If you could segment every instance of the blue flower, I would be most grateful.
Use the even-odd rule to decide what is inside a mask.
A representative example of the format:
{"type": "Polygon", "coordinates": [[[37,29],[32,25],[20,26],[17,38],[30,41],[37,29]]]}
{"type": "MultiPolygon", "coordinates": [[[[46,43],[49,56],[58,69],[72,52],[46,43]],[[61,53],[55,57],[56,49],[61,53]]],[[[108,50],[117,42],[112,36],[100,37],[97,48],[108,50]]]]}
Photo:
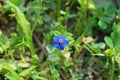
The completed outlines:
{"type": "Polygon", "coordinates": [[[66,46],[68,46],[69,43],[67,39],[66,41],[66,36],[62,35],[58,36],[53,37],[53,41],[54,40],[52,44],[53,47],[58,47],[59,50],[64,50],[65,45],[66,46]]]}

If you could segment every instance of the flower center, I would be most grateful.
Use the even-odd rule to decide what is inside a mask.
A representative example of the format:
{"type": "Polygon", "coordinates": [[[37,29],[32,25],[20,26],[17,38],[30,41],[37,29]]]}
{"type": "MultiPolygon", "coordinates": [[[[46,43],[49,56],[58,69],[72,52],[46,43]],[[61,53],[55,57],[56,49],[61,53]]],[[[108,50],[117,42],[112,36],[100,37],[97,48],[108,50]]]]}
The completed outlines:
{"type": "Polygon", "coordinates": [[[61,39],[60,38],[58,42],[61,44],[63,43],[63,40],[61,39]]]}

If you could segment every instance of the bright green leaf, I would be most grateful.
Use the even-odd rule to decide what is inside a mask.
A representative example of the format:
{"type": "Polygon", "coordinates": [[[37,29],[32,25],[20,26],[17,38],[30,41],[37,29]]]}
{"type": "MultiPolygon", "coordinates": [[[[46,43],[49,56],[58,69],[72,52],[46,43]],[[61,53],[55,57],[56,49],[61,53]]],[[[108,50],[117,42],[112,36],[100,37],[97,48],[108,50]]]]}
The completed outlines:
{"type": "Polygon", "coordinates": [[[105,13],[107,15],[111,15],[115,13],[116,9],[114,5],[112,4],[110,4],[106,10],[105,13]]]}
{"type": "Polygon", "coordinates": [[[107,24],[105,23],[104,19],[100,19],[98,23],[98,25],[99,25],[101,29],[106,29],[107,28],[107,24]]]}
{"type": "Polygon", "coordinates": [[[48,52],[49,53],[53,53],[55,50],[55,48],[50,45],[47,45],[46,48],[48,52]]]}
{"type": "Polygon", "coordinates": [[[25,70],[20,73],[20,76],[24,76],[24,77],[30,74],[31,74],[31,73],[33,70],[34,69],[37,67],[33,65],[34,66],[32,66],[25,70]]]}
{"type": "Polygon", "coordinates": [[[53,62],[57,62],[59,59],[58,55],[55,53],[49,55],[49,60],[53,62]]]}
{"type": "Polygon", "coordinates": [[[113,47],[113,43],[111,38],[106,36],[104,39],[106,43],[109,47],[113,47]]]}
{"type": "Polygon", "coordinates": [[[37,55],[32,55],[32,63],[36,65],[38,65],[40,63],[39,59],[37,55]]]}
{"type": "Polygon", "coordinates": [[[12,3],[18,6],[25,0],[10,0],[12,3]]]}
{"type": "Polygon", "coordinates": [[[50,70],[53,78],[59,78],[60,76],[58,72],[55,68],[54,66],[50,66],[50,70]]]}
{"type": "Polygon", "coordinates": [[[6,63],[4,63],[3,68],[7,70],[8,70],[8,72],[5,76],[10,80],[25,80],[19,76],[12,68],[13,67],[9,67],[11,66],[6,63]]]}
{"type": "Polygon", "coordinates": [[[67,67],[74,65],[73,64],[73,62],[71,61],[64,61],[64,65],[67,67]]]}

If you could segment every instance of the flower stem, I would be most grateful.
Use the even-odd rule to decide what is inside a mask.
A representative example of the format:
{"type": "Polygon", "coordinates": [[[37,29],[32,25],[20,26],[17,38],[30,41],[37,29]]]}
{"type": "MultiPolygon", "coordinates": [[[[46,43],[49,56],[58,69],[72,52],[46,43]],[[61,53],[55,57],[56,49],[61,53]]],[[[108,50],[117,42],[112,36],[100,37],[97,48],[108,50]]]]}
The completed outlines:
{"type": "Polygon", "coordinates": [[[61,4],[61,0],[57,0],[57,6],[56,10],[57,14],[57,20],[59,21],[60,14],[61,4]]]}
{"type": "Polygon", "coordinates": [[[111,61],[110,70],[110,79],[108,80],[114,80],[114,73],[115,65],[114,61],[111,61]]]}

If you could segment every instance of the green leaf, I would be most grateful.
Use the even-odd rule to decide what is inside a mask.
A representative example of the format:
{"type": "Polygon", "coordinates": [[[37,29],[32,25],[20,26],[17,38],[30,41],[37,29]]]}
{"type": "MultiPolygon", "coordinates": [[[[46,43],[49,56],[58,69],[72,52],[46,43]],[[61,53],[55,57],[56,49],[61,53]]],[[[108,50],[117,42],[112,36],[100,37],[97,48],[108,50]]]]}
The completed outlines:
{"type": "Polygon", "coordinates": [[[106,29],[107,28],[107,24],[105,22],[103,18],[101,18],[98,23],[98,25],[99,25],[101,29],[106,29]]]}
{"type": "Polygon", "coordinates": [[[69,32],[65,31],[64,34],[67,36],[73,36],[73,34],[69,32]]]}
{"type": "Polygon", "coordinates": [[[94,48],[98,48],[103,49],[105,47],[105,43],[101,42],[99,43],[91,43],[91,44],[94,48]]]}
{"type": "Polygon", "coordinates": [[[50,66],[50,70],[53,78],[59,78],[60,76],[58,72],[55,68],[54,66],[50,66]]]}
{"type": "Polygon", "coordinates": [[[57,27],[57,31],[58,31],[62,34],[64,34],[65,30],[66,32],[66,27],[61,25],[57,27]]]}
{"type": "Polygon", "coordinates": [[[53,53],[55,50],[55,48],[50,45],[47,45],[46,48],[48,52],[49,53],[53,53]]]}
{"type": "Polygon", "coordinates": [[[99,54],[101,52],[99,46],[99,44],[92,43],[92,44],[88,46],[97,54],[99,54]]]}
{"type": "Polygon", "coordinates": [[[113,42],[114,46],[118,47],[119,45],[120,47],[120,35],[118,33],[114,32],[112,33],[111,34],[111,38],[113,42]]]}
{"type": "Polygon", "coordinates": [[[113,47],[113,43],[111,38],[106,36],[104,39],[106,43],[109,47],[113,47]]]}
{"type": "Polygon", "coordinates": [[[30,24],[25,17],[25,16],[19,9],[19,8],[8,0],[5,0],[6,3],[11,6],[11,7],[14,11],[14,12],[16,15],[16,19],[22,30],[25,34],[29,34],[28,33],[30,30],[30,24]]]}
{"type": "Polygon", "coordinates": [[[78,37],[73,44],[75,47],[79,47],[79,44],[81,44],[82,40],[84,36],[85,35],[82,35],[78,37]]]}
{"type": "Polygon", "coordinates": [[[116,32],[117,32],[117,33],[120,37],[120,21],[118,24],[114,24],[113,31],[116,32]]]}
{"type": "Polygon", "coordinates": [[[53,62],[58,62],[59,58],[57,54],[55,53],[49,55],[49,60],[53,62]]]}
{"type": "Polygon", "coordinates": [[[7,36],[1,35],[0,37],[0,41],[1,45],[5,45],[4,46],[9,44],[9,38],[8,40],[7,36]]]}
{"type": "Polygon", "coordinates": [[[10,80],[25,80],[19,76],[12,68],[13,67],[9,67],[11,66],[6,63],[4,63],[3,68],[7,70],[8,70],[8,72],[5,76],[10,80]]]}
{"type": "Polygon", "coordinates": [[[71,61],[64,61],[64,65],[67,67],[74,65],[73,64],[73,62],[71,61]]]}
{"type": "Polygon", "coordinates": [[[12,3],[18,6],[25,0],[10,0],[12,3]]]}
{"type": "Polygon", "coordinates": [[[2,35],[0,37],[0,53],[2,53],[8,49],[9,45],[9,40],[6,36],[2,35]]]}
{"type": "Polygon", "coordinates": [[[106,10],[105,13],[107,15],[111,15],[115,13],[116,9],[114,5],[112,4],[110,4],[106,10]]]}
{"type": "Polygon", "coordinates": [[[120,10],[116,12],[118,13],[117,14],[118,20],[120,20],[120,10]]]}
{"type": "Polygon", "coordinates": [[[57,36],[61,34],[59,31],[53,31],[54,36],[57,36]]]}
{"type": "Polygon", "coordinates": [[[24,76],[24,77],[31,74],[31,72],[37,67],[33,65],[34,66],[32,66],[25,70],[20,73],[20,76],[24,76]]]}
{"type": "Polygon", "coordinates": [[[20,36],[16,37],[11,37],[9,43],[10,41],[10,46],[11,48],[15,48],[15,46],[16,46],[22,42],[22,37],[20,36]]]}
{"type": "Polygon", "coordinates": [[[10,4],[10,6],[13,10],[16,16],[15,16],[18,24],[19,24],[21,29],[24,34],[24,36],[26,40],[26,45],[29,49],[31,53],[31,54],[35,54],[34,43],[33,45],[32,38],[32,33],[30,29],[30,23],[29,22],[25,17],[24,13],[22,13],[22,12],[18,7],[8,0],[4,0],[9,6],[10,4]]]}
{"type": "Polygon", "coordinates": [[[120,80],[120,76],[119,77],[118,75],[117,80],[120,80]]]}
{"type": "Polygon", "coordinates": [[[20,77],[16,77],[19,76],[15,74],[17,73],[9,72],[6,74],[5,73],[5,77],[9,79],[10,80],[24,80],[24,79],[20,77]]]}
{"type": "Polygon", "coordinates": [[[75,41],[73,37],[69,36],[67,36],[67,40],[69,41],[69,44],[71,44],[75,41]]]}
{"type": "Polygon", "coordinates": [[[32,55],[32,62],[34,65],[38,65],[40,63],[39,59],[37,55],[32,55]]]}

